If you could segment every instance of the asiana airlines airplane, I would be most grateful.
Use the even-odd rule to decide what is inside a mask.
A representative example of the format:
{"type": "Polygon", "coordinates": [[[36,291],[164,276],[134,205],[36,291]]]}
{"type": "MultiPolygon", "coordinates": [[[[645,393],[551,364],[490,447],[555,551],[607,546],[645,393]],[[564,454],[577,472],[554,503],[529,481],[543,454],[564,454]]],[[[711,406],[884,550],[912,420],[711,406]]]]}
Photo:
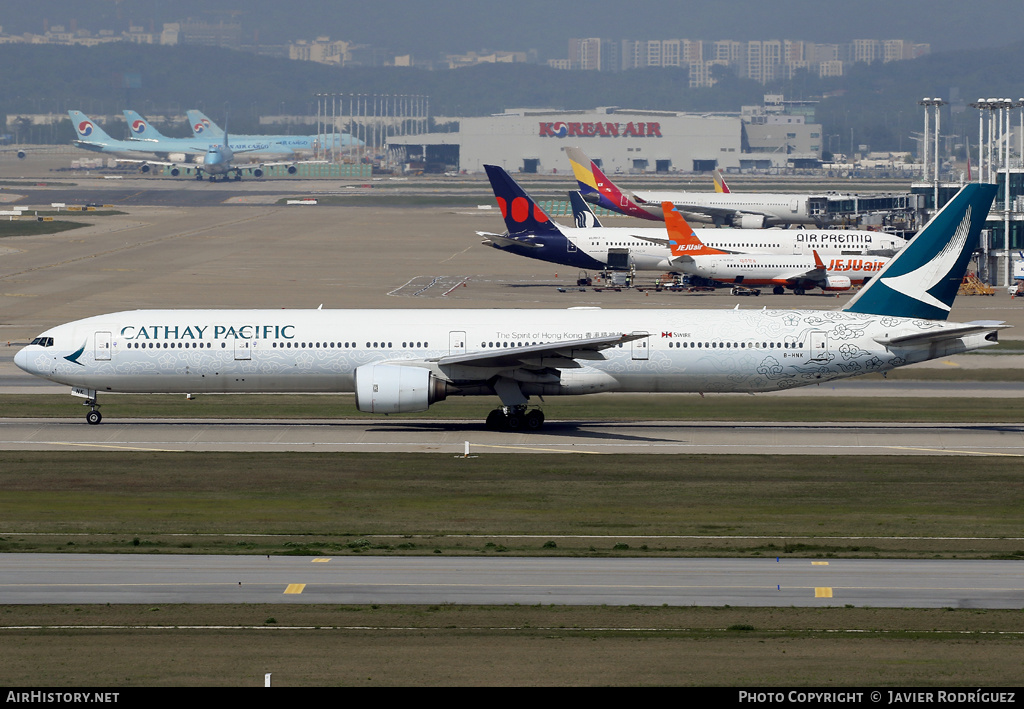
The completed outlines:
{"type": "Polygon", "coordinates": [[[995,185],[973,184],[964,187],[895,258],[840,310],[752,310],[626,309],[302,310],[136,310],[99,315],[50,328],[15,354],[16,365],[28,373],[68,386],[89,405],[88,423],[99,424],[98,396],[105,393],[353,392],[358,411],[377,414],[423,411],[450,396],[497,396],[502,403],[486,417],[489,428],[537,430],[545,420],[541,410],[529,407],[530,397],[616,392],[771,392],[900,367],[992,345],[1004,324],[992,321],[953,323],[946,320],[995,193],[995,185]]]}

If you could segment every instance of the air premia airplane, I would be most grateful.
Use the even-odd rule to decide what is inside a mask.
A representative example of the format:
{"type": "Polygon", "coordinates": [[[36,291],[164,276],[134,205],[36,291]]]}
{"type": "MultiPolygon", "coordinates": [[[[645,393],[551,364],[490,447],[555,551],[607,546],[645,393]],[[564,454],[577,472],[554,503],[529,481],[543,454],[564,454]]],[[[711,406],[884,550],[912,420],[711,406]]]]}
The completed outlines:
{"type": "Polygon", "coordinates": [[[439,310],[136,310],[99,315],[47,329],[15,355],[15,364],[26,372],[68,386],[89,405],[88,423],[100,423],[97,399],[99,393],[354,392],[358,410],[369,413],[420,412],[448,395],[497,395],[502,403],[486,417],[489,428],[538,429],[545,419],[539,409],[528,410],[529,397],[600,392],[770,392],[874,372],[981,348],[996,342],[1001,323],[987,321],[958,324],[945,322],[996,191],[995,185],[966,185],[888,265],[841,310],[603,310],[599,308],[439,310]]]}

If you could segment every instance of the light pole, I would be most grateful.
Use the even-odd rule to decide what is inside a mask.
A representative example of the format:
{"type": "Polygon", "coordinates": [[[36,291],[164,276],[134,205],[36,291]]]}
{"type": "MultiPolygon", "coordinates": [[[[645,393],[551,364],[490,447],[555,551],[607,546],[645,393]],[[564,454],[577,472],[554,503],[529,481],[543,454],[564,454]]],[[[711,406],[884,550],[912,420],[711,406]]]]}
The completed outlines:
{"type": "Polygon", "coordinates": [[[935,118],[934,145],[934,208],[937,213],[939,206],[939,177],[941,164],[939,155],[940,149],[940,108],[947,103],[939,97],[931,98],[926,97],[917,103],[925,107],[923,149],[924,168],[923,175],[925,181],[929,180],[928,167],[930,142],[929,125],[929,109],[934,109],[935,118]]]}

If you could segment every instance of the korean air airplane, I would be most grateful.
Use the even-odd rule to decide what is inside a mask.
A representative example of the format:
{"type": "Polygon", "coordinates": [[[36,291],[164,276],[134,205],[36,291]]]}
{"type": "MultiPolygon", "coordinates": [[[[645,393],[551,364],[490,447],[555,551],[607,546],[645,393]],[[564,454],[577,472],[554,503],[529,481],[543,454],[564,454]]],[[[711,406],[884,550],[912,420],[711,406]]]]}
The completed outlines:
{"type": "MultiPolygon", "coordinates": [[[[364,142],[347,133],[325,133],[321,135],[238,135],[234,137],[237,142],[262,141],[267,141],[296,152],[308,152],[316,149],[327,150],[334,148],[340,148],[362,146],[364,142]]],[[[223,135],[224,131],[202,113],[194,109],[186,112],[195,138],[205,140],[218,139],[223,135]]]]}
{"type": "MultiPolygon", "coordinates": [[[[254,156],[272,154],[293,156],[292,150],[266,142],[252,142],[230,145],[228,133],[224,132],[215,140],[207,139],[202,164],[186,164],[172,161],[121,159],[120,162],[138,163],[142,172],[149,172],[153,166],[169,167],[171,176],[176,177],[183,171],[193,171],[196,179],[201,180],[207,175],[212,183],[219,176],[225,181],[232,177],[236,181],[242,179],[243,172],[260,179],[266,168],[276,166],[287,166],[288,175],[297,174],[299,164],[322,163],[326,161],[298,161],[290,159],[285,161],[235,164],[235,154],[246,153],[254,156]]],[[[168,146],[201,142],[190,139],[171,139],[162,135],[137,113],[125,110],[124,114],[133,134],[139,136],[152,134],[152,138],[136,138],[138,143],[151,143],[156,146],[168,146]]],[[[194,144],[191,149],[199,149],[194,144]]]]}
{"type": "Polygon", "coordinates": [[[956,323],[946,321],[996,191],[995,185],[973,183],[964,187],[846,306],[838,310],[565,309],[363,310],[138,310],[104,314],[49,328],[15,354],[15,364],[28,373],[68,386],[91,407],[86,421],[99,424],[98,396],[105,393],[354,392],[358,410],[368,413],[420,412],[450,396],[496,396],[501,404],[486,417],[489,428],[540,429],[545,415],[530,405],[530,397],[606,392],[772,392],[875,372],[986,347],[996,342],[1002,323],[988,321],[956,323]]]}
{"type": "Polygon", "coordinates": [[[206,146],[198,147],[194,144],[187,146],[178,146],[173,149],[159,146],[156,142],[113,139],[97,123],[80,111],[70,109],[68,113],[76,133],[76,140],[72,143],[80,148],[95,152],[110,153],[116,155],[128,155],[151,154],[167,159],[172,153],[179,153],[183,161],[186,155],[200,155],[206,152],[206,146]]]}
{"type": "MultiPolygon", "coordinates": [[[[129,128],[132,139],[150,144],[160,149],[161,153],[208,151],[212,145],[224,144],[224,134],[222,130],[215,135],[211,133],[201,138],[170,138],[164,135],[137,112],[124,109],[123,113],[129,128]]],[[[258,155],[293,156],[293,150],[266,139],[254,140],[249,137],[233,136],[232,141],[233,151],[250,153],[258,155]]]]}
{"type": "Polygon", "coordinates": [[[720,175],[716,175],[716,193],[668,191],[631,191],[617,185],[605,175],[601,169],[578,148],[568,146],[565,150],[584,198],[600,206],[626,215],[658,221],[662,218],[661,203],[668,200],[689,218],[748,229],[791,224],[819,225],[823,215],[816,214],[809,194],[734,193],[729,191],[720,175]]]}
{"type": "MultiPolygon", "coordinates": [[[[651,228],[602,227],[591,211],[570,195],[574,203],[575,228],[558,225],[507,172],[500,167],[487,165],[485,169],[506,225],[505,234],[478,232],[485,245],[518,255],[586,270],[684,271],[691,264],[692,247],[686,247],[673,240],[663,227],[651,228]]],[[[810,260],[813,250],[824,256],[891,255],[907,243],[902,239],[881,232],[810,229],[748,229],[698,229],[694,235],[707,247],[726,253],[803,255],[810,260]]]]}

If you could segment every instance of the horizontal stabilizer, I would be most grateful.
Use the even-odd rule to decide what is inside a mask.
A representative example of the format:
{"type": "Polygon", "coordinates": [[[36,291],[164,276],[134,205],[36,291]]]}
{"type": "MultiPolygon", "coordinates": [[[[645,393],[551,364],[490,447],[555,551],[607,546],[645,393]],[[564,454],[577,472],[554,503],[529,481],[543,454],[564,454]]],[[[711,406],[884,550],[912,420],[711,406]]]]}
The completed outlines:
{"type": "Polygon", "coordinates": [[[483,243],[497,245],[499,248],[509,246],[514,246],[532,248],[543,248],[541,244],[524,239],[508,237],[509,236],[478,231],[477,234],[485,239],[483,243]]]}
{"type": "Polygon", "coordinates": [[[954,339],[983,332],[1004,329],[1011,327],[1000,321],[975,321],[950,327],[889,337],[876,337],[874,341],[886,346],[909,346],[954,339]]]}

